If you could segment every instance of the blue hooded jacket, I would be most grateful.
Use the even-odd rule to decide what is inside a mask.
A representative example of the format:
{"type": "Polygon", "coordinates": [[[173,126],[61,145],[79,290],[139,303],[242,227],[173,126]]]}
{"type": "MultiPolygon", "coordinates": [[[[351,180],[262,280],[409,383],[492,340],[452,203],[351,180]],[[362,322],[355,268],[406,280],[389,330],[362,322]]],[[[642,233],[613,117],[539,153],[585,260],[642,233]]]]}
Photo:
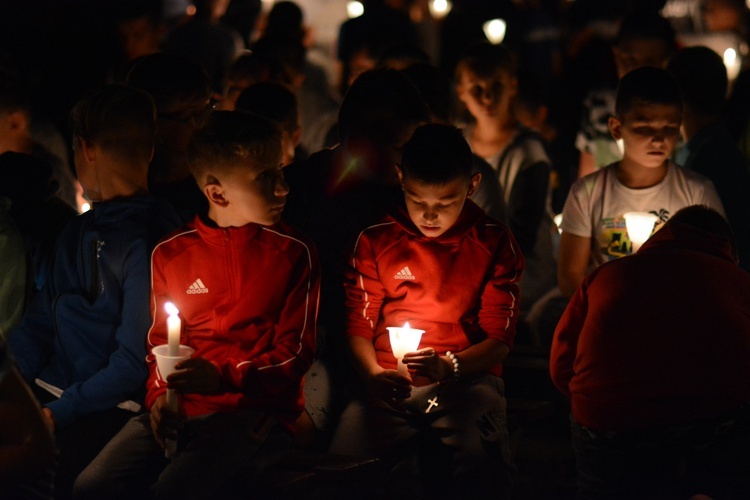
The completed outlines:
{"type": "Polygon", "coordinates": [[[20,371],[30,384],[37,378],[63,391],[60,398],[46,405],[51,411],[57,428],[63,428],[87,414],[112,408],[129,399],[141,400],[147,376],[145,338],[150,325],[149,295],[150,291],[150,253],[161,237],[179,226],[180,220],[168,204],[150,195],[117,199],[99,203],[89,212],[75,218],[64,229],[58,241],[47,282],[31,304],[20,325],[9,336],[9,345],[20,371]]]}

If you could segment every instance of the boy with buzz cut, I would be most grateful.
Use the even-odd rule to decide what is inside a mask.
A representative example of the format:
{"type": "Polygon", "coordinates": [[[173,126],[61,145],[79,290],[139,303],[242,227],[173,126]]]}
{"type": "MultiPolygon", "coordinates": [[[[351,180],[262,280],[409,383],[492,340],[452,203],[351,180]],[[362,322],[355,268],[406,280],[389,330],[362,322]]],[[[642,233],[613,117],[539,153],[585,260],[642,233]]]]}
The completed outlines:
{"type": "Polygon", "coordinates": [[[190,146],[191,170],[209,203],[208,216],[200,215],[182,230],[164,238],[152,254],[151,327],[148,334],[148,347],[167,344],[167,301],[178,307],[182,326],[181,343],[196,349],[192,358],[177,364],[178,371],[164,380],[157,369],[153,353],[147,359],[150,374],[147,385],[146,406],[150,411],[132,419],[75,482],[78,498],[142,498],[149,495],[189,498],[214,498],[245,491],[266,467],[282,457],[291,445],[295,420],[303,409],[302,380],[314,357],[319,286],[319,270],[316,251],[304,236],[280,221],[288,190],[280,168],[281,134],[269,120],[240,112],[218,111],[209,116],[203,127],[194,134],[190,146]],[[171,411],[165,399],[168,387],[179,394],[179,411],[171,411]],[[171,462],[164,458],[166,440],[177,440],[177,450],[171,462]]]}
{"type": "MultiPolygon", "coordinates": [[[[429,124],[419,127],[404,147],[402,162],[397,169],[406,205],[388,216],[383,222],[365,229],[356,240],[346,281],[348,325],[347,330],[349,349],[364,384],[359,394],[344,410],[330,450],[341,454],[379,457],[396,462],[422,438],[430,439],[449,454],[450,473],[427,483],[440,489],[441,497],[452,494],[462,498],[502,497],[511,483],[501,363],[513,345],[519,305],[519,282],[523,267],[522,253],[508,228],[490,218],[469,199],[480,181],[479,173],[472,175],[472,153],[460,130],[448,125],[429,124]],[[412,328],[424,330],[419,349],[402,357],[409,375],[396,370],[397,364],[386,327],[402,327],[407,321],[412,328]]],[[[405,496],[396,478],[392,478],[396,496],[405,496]]]]}
{"type": "Polygon", "coordinates": [[[558,264],[558,285],[563,296],[571,298],[590,268],[590,260],[595,266],[632,252],[624,217],[625,212],[636,211],[649,212],[657,216],[656,229],[678,210],[687,206],[701,204],[714,209],[724,215],[722,204],[712,183],[704,177],[675,165],[670,159],[679,136],[682,119],[682,100],[677,83],[666,70],[650,67],[644,67],[633,70],[623,77],[618,86],[615,113],[609,120],[609,128],[614,139],[623,141],[624,149],[623,159],[577,181],[571,188],[564,206],[558,264]]]}

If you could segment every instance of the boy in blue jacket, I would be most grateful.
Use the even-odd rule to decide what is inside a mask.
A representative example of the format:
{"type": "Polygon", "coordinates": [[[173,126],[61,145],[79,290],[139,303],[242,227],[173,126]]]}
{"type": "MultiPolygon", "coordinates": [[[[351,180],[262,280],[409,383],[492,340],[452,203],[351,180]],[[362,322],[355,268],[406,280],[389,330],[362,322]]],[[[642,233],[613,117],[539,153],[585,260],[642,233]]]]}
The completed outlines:
{"type": "Polygon", "coordinates": [[[147,173],[153,150],[156,128],[154,104],[150,96],[142,91],[117,85],[107,85],[92,92],[75,105],[71,118],[77,176],[94,208],[71,221],[60,235],[47,282],[31,304],[19,327],[10,333],[9,343],[20,371],[28,383],[34,387],[48,422],[56,432],[60,454],[56,498],[68,497],[75,477],[138,409],[147,375],[145,337],[149,327],[150,253],[159,238],[179,226],[179,220],[171,207],[147,194],[147,173]]]}

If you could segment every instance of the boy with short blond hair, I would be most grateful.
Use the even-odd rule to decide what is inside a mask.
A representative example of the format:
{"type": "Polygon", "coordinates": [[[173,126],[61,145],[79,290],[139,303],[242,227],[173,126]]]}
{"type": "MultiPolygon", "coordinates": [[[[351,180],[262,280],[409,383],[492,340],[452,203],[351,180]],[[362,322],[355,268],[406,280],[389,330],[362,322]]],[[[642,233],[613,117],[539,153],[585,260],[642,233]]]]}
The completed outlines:
{"type": "Polygon", "coordinates": [[[152,258],[153,277],[151,310],[153,322],[147,338],[150,348],[167,343],[167,314],[164,308],[166,301],[176,304],[184,327],[180,342],[195,349],[194,357],[177,365],[178,372],[164,380],[157,369],[153,353],[146,359],[150,372],[145,405],[150,411],[131,420],[76,482],[76,492],[83,498],[110,495],[139,498],[148,492],[188,498],[221,496],[229,486],[245,490],[264,468],[282,457],[291,445],[294,423],[303,408],[302,380],[314,356],[319,285],[319,272],[316,252],[305,236],[280,221],[288,190],[280,169],[281,135],[270,121],[242,112],[215,111],[194,135],[190,147],[191,170],[209,203],[208,217],[199,216],[184,229],[165,238],[154,251],[152,258]],[[169,465],[162,449],[168,439],[177,439],[177,453],[169,465]],[[179,410],[175,414],[165,401],[168,387],[179,393],[179,410]]]}
{"type": "Polygon", "coordinates": [[[512,347],[519,306],[519,284],[524,260],[513,236],[506,226],[492,219],[467,198],[476,190],[480,176],[472,173],[472,153],[460,130],[450,126],[433,124],[419,127],[405,146],[402,161],[397,171],[404,193],[405,205],[378,224],[363,230],[354,246],[346,281],[349,348],[363,383],[359,394],[345,410],[330,449],[336,453],[379,457],[389,462],[400,460],[422,436],[443,444],[450,453],[450,476],[441,482],[442,493],[477,499],[491,491],[497,498],[510,488],[509,460],[501,363],[512,347]],[[409,375],[398,372],[387,328],[406,324],[424,330],[419,349],[403,356],[409,375]]]}
{"type": "Polygon", "coordinates": [[[624,214],[630,211],[650,212],[657,216],[656,229],[678,210],[689,205],[703,204],[724,214],[722,204],[711,182],[703,176],[683,169],[670,160],[679,136],[682,117],[682,103],[677,83],[666,70],[650,67],[643,67],[634,70],[623,77],[618,87],[615,116],[610,118],[609,125],[613,138],[623,140],[624,150],[623,159],[581,179],[572,186],[563,209],[562,231],[558,264],[558,286],[565,297],[571,297],[589,270],[590,260],[596,266],[618,257],[632,253],[632,245],[628,237],[624,214]]]}
{"type": "Polygon", "coordinates": [[[156,138],[156,111],[152,98],[143,91],[117,85],[106,85],[93,90],[78,101],[70,115],[77,177],[93,206],[92,210],[72,219],[59,236],[45,285],[35,297],[17,329],[10,333],[9,343],[23,377],[34,388],[48,421],[55,430],[61,454],[57,473],[56,498],[68,498],[74,479],[141,406],[144,382],[147,378],[145,338],[150,320],[148,312],[150,274],[149,257],[158,240],[179,226],[179,220],[171,207],[147,192],[147,174],[156,138]]]}

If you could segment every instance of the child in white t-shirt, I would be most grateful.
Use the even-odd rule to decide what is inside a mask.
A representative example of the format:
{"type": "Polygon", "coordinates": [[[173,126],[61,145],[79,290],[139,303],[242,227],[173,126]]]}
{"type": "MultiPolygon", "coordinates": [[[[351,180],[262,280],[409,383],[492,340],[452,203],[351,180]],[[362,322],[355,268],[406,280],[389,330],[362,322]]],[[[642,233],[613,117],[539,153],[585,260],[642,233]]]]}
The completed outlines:
{"type": "Polygon", "coordinates": [[[589,270],[590,262],[599,265],[609,260],[632,253],[632,245],[629,239],[623,214],[630,211],[644,211],[657,215],[656,229],[674,213],[685,206],[703,204],[715,209],[723,214],[723,207],[712,183],[702,176],[685,170],[669,161],[679,136],[682,113],[681,97],[676,82],[666,70],[644,67],[632,71],[622,78],[618,87],[615,115],[609,119],[610,132],[616,140],[622,139],[624,146],[623,159],[581,179],[572,186],[564,207],[558,266],[558,284],[563,296],[571,297],[589,270]]]}

